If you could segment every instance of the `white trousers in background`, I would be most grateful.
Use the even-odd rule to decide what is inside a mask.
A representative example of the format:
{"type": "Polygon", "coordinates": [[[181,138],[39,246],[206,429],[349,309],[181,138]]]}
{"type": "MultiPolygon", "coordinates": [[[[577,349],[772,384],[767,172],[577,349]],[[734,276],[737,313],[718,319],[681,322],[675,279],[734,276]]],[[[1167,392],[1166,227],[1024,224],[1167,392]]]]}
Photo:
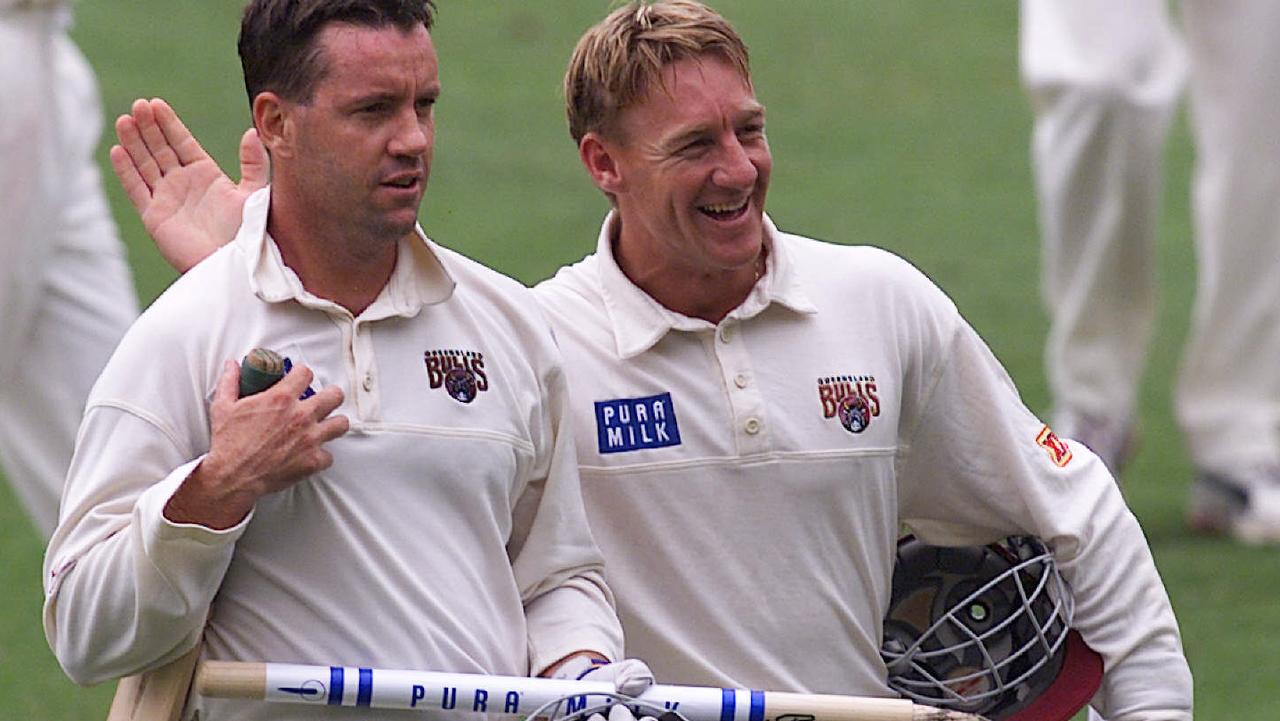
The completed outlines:
{"type": "Polygon", "coordinates": [[[1021,71],[1036,114],[1032,150],[1043,240],[1042,286],[1051,321],[1045,360],[1056,413],[1119,420],[1133,415],[1156,315],[1155,236],[1158,227],[1164,141],[1185,80],[1189,77],[1196,164],[1192,194],[1198,275],[1191,331],[1183,356],[1175,396],[1176,412],[1193,460],[1200,468],[1217,469],[1280,461],[1280,192],[1280,4],[1272,0],[1182,0],[1180,35],[1164,0],[1023,0],[1021,8],[1021,71]]]}
{"type": "Polygon", "coordinates": [[[88,392],[125,329],[137,315],[137,301],[122,243],[113,222],[93,155],[104,123],[92,70],[66,33],[68,17],[64,8],[38,9],[0,9],[0,463],[15,492],[40,531],[47,537],[55,524],[59,498],[88,392]]]}

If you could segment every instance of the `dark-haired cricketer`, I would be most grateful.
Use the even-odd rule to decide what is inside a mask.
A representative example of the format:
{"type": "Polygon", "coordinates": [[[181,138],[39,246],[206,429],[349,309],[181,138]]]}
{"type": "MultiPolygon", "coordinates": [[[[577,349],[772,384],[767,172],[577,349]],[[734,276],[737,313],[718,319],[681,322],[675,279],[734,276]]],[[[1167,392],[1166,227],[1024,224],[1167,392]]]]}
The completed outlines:
{"type": "MultiPolygon", "coordinates": [[[[273,184],[248,198],[237,237],[166,291],[129,331],[91,394],[45,569],[44,629],[57,658],[73,681],[90,684],[154,668],[182,655],[203,637],[205,658],[520,675],[543,672],[570,658],[616,659],[621,649],[620,629],[582,509],[560,355],[526,288],[429,240],[415,222],[429,173],[440,84],[427,3],[390,0],[308,3],[322,17],[292,18],[276,0],[260,0],[246,10],[241,39],[256,129],[273,160],[273,184]],[[294,52],[315,62],[307,86],[291,90],[270,75],[256,88],[250,56],[287,43],[289,32],[302,38],[294,52]],[[236,360],[260,345],[286,356],[292,369],[272,390],[238,400],[236,360]]],[[[345,718],[352,710],[196,698],[186,710],[204,720],[345,718]]]]}

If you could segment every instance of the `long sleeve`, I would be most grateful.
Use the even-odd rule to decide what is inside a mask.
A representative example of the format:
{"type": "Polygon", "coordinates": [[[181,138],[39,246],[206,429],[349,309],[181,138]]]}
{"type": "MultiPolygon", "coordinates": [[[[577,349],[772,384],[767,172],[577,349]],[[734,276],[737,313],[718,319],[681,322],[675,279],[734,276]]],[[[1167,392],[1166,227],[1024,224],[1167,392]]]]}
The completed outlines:
{"type": "Polygon", "coordinates": [[[938,334],[942,343],[931,369],[920,374],[924,395],[900,459],[900,509],[903,520],[927,542],[943,545],[981,543],[1012,532],[1036,535],[1047,541],[1076,598],[1075,625],[1087,643],[1104,657],[1105,670],[1101,710],[1110,721],[1183,721],[1191,719],[1192,682],[1173,612],[1143,534],[1104,465],[1082,445],[1070,444],[1069,458],[1046,436],[1047,428],[1024,407],[1010,379],[978,335],[957,316],[953,332],[938,334]]]}
{"type": "Polygon", "coordinates": [[[210,604],[231,559],[233,544],[249,520],[225,531],[169,523],[162,514],[166,501],[199,461],[180,451],[171,435],[139,411],[115,404],[92,407],[86,416],[64,496],[62,521],[46,553],[44,625],[47,639],[67,674],[78,683],[91,684],[161,665],[183,653],[197,642],[210,604]]]}
{"type": "Polygon", "coordinates": [[[530,669],[534,674],[576,650],[594,650],[613,660],[622,657],[622,630],[614,609],[614,600],[602,577],[602,558],[590,533],[581,496],[575,446],[567,406],[567,387],[558,362],[544,377],[545,399],[536,427],[540,428],[534,478],[519,499],[514,516],[516,528],[510,548],[515,575],[526,611],[530,669]]]}

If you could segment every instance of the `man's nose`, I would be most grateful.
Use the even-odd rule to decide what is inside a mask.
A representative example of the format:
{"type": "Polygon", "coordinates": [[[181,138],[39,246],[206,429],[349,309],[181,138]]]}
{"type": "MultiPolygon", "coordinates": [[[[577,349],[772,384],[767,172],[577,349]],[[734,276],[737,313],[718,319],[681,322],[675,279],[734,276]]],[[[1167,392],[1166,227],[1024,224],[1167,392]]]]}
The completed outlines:
{"type": "Polygon", "coordinates": [[[718,165],[712,176],[713,182],[721,187],[739,189],[749,187],[755,183],[759,175],[759,171],[752,161],[751,157],[738,138],[735,136],[722,144],[718,165]]]}
{"type": "Polygon", "coordinates": [[[423,154],[429,149],[433,139],[433,125],[430,118],[424,118],[411,108],[397,115],[395,131],[388,145],[388,152],[397,156],[418,156],[423,154]]]}

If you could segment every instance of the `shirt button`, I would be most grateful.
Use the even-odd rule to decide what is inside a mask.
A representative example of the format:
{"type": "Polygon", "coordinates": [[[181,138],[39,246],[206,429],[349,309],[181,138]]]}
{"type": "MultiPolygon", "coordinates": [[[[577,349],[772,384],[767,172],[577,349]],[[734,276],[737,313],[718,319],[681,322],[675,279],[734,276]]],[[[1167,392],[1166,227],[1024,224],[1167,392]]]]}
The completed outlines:
{"type": "Polygon", "coordinates": [[[754,435],[758,433],[762,424],[759,419],[753,417],[746,420],[744,424],[744,428],[747,434],[754,435]]]}
{"type": "Polygon", "coordinates": [[[739,373],[734,377],[734,382],[737,388],[742,389],[746,388],[749,382],[748,377],[743,373],[739,373]]]}
{"type": "Polygon", "coordinates": [[[365,374],[362,383],[362,388],[366,391],[371,391],[374,386],[374,379],[373,374],[370,372],[365,374]]]}
{"type": "Polygon", "coordinates": [[[730,326],[724,324],[719,330],[719,338],[722,343],[727,344],[731,342],[733,336],[733,332],[730,326]]]}

